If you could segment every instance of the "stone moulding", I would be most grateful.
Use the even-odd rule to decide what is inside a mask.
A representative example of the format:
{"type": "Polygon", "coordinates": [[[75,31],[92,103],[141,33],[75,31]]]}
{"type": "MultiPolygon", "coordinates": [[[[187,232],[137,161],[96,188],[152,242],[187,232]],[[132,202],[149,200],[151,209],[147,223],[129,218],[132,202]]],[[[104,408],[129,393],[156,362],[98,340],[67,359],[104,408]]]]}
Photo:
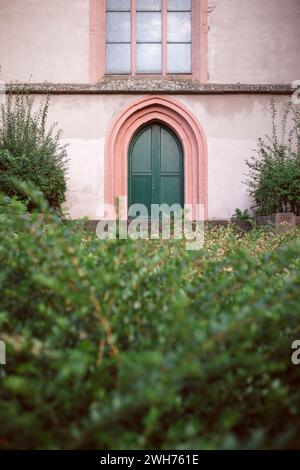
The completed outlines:
{"type": "Polygon", "coordinates": [[[203,95],[226,94],[268,94],[291,95],[294,90],[290,84],[244,84],[238,83],[234,84],[225,84],[209,83],[203,84],[195,80],[180,79],[172,80],[152,78],[145,79],[137,78],[107,78],[95,84],[61,83],[7,83],[6,92],[11,91],[12,93],[21,92],[33,94],[120,94],[124,93],[129,94],[139,94],[143,93],[148,94],[196,94],[203,95]]]}

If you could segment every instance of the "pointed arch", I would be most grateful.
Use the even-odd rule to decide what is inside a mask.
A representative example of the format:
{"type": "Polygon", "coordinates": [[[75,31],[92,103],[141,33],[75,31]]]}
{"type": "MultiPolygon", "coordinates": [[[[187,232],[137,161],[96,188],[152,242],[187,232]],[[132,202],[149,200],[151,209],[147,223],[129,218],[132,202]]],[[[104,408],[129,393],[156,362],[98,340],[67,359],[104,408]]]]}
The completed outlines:
{"type": "Polygon", "coordinates": [[[104,201],[108,204],[114,204],[116,197],[128,195],[128,167],[127,163],[129,146],[132,138],[140,127],[152,121],[158,121],[168,126],[176,133],[182,144],[184,155],[184,191],[185,197],[184,204],[192,204],[194,217],[197,204],[203,204],[206,220],[208,211],[207,202],[207,145],[205,135],[199,123],[189,110],[175,99],[163,96],[146,96],[132,103],[120,112],[112,124],[106,140],[104,168],[105,178],[104,201]]]}

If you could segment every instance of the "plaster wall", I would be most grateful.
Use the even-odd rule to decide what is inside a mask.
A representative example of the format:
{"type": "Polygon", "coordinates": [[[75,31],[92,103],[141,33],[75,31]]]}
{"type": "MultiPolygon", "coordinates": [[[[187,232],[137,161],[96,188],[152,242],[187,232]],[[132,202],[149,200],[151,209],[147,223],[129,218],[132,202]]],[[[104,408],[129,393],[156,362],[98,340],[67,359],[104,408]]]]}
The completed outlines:
{"type": "Polygon", "coordinates": [[[0,64],[1,68],[0,79],[6,82],[16,81],[27,82],[40,82],[47,81],[51,82],[82,83],[89,82],[89,0],[0,0],[0,64]]]}
{"type": "MultiPolygon", "coordinates": [[[[208,65],[209,83],[289,83],[300,78],[300,56],[299,52],[300,36],[300,0],[208,0],[208,65]]],[[[2,70],[0,79],[6,82],[15,81],[36,82],[45,81],[61,83],[88,83],[90,79],[91,54],[90,45],[89,0],[0,0],[0,63],[2,70]]],[[[100,50],[94,53],[102,54],[100,50]]]]}
{"type": "Polygon", "coordinates": [[[209,9],[208,60],[209,82],[218,83],[291,83],[295,80],[300,79],[300,56],[299,52],[300,36],[300,0],[209,0],[209,9]]]}

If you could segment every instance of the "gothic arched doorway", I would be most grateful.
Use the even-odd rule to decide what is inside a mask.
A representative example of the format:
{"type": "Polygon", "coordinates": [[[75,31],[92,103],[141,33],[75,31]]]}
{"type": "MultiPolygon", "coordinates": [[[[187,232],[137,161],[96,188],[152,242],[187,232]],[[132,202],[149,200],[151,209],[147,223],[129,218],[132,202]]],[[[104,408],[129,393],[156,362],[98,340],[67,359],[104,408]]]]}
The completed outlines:
{"type": "Polygon", "coordinates": [[[143,126],[151,126],[153,122],[158,122],[167,129],[172,130],[172,135],[178,136],[182,149],[183,157],[183,170],[184,204],[192,206],[192,214],[195,218],[197,205],[202,205],[204,209],[204,215],[207,219],[207,148],[205,135],[198,121],[186,107],[173,98],[162,96],[147,96],[132,103],[120,112],[113,122],[107,137],[105,149],[105,162],[104,166],[105,180],[104,203],[114,205],[117,198],[123,196],[128,197],[128,156],[131,143],[133,138],[143,126]]]}
{"type": "Polygon", "coordinates": [[[184,203],[183,151],[180,141],[174,132],[168,127],[157,122],[143,127],[137,131],[132,140],[129,148],[128,161],[128,207],[138,204],[142,204],[147,208],[148,214],[151,214],[151,204],[166,204],[170,206],[177,204],[183,207],[184,203]]]}

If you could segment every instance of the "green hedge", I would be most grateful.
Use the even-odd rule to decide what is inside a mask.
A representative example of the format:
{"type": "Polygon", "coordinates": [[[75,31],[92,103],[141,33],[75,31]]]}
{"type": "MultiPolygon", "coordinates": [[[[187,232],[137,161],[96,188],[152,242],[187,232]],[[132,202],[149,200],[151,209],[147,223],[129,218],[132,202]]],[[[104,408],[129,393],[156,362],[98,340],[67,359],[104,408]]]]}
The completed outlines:
{"type": "MultiPolygon", "coordinates": [[[[1,368],[0,411],[1,427],[0,448],[95,448],[99,449],[166,448],[299,448],[300,410],[299,380],[300,368],[291,364],[291,343],[299,334],[300,243],[297,234],[289,237],[275,249],[270,249],[276,238],[255,257],[248,247],[252,245],[237,237],[232,249],[220,259],[216,253],[220,248],[214,239],[209,252],[187,252],[181,242],[136,242],[121,240],[102,242],[82,232],[81,227],[63,223],[46,211],[45,215],[25,213],[20,205],[8,199],[2,199],[0,233],[0,286],[1,290],[0,337],[7,343],[7,365],[1,368]]],[[[252,237],[265,238],[263,233],[254,232],[252,237]]],[[[222,238],[231,232],[222,229],[222,238]]]]}

